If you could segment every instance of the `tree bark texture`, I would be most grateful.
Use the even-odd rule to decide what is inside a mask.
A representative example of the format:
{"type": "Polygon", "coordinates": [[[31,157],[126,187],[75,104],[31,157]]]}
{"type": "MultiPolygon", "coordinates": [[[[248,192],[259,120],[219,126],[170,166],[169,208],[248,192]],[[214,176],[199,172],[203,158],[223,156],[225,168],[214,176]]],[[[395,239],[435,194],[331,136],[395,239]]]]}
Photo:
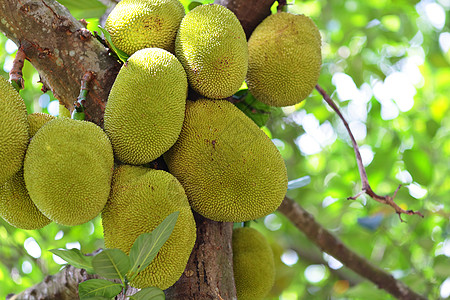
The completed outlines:
{"type": "Polygon", "coordinates": [[[85,111],[87,119],[99,125],[103,124],[103,113],[109,91],[120,68],[120,64],[108,55],[107,49],[98,41],[91,34],[79,21],[72,17],[67,9],[54,0],[16,0],[12,1],[0,0],[0,29],[6,36],[17,44],[26,53],[26,58],[38,71],[45,88],[49,88],[60,102],[72,110],[80,91],[80,82],[85,72],[92,71],[95,77],[91,82],[90,89],[85,105],[85,111]]]}
{"type": "Polygon", "coordinates": [[[315,221],[314,217],[306,211],[297,203],[286,196],[278,210],[283,214],[300,230],[314,243],[323,251],[334,257],[347,267],[376,284],[378,287],[383,289],[397,298],[404,300],[423,300],[427,299],[413,291],[401,281],[397,280],[390,274],[371,264],[364,258],[349,249],[337,238],[315,221]]]}
{"type": "Polygon", "coordinates": [[[185,270],[183,274],[176,284],[165,291],[167,300],[210,299],[236,299],[232,262],[229,260],[232,255],[231,237],[233,228],[233,223],[216,222],[205,218],[194,212],[197,226],[197,239],[185,270]]]}

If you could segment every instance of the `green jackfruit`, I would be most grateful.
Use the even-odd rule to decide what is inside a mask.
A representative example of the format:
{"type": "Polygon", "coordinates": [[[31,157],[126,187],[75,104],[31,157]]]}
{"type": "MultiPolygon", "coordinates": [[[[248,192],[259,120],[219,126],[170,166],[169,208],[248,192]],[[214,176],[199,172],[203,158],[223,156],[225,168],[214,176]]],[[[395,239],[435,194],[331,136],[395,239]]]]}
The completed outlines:
{"type": "Polygon", "coordinates": [[[23,100],[20,96],[7,80],[0,76],[0,185],[5,182],[22,168],[24,156],[28,145],[29,137],[26,106],[23,100]]]}
{"type": "Polygon", "coordinates": [[[36,112],[38,113],[33,113],[28,115],[27,118],[29,124],[29,128],[30,138],[32,138],[41,127],[48,122],[54,119],[55,119],[55,117],[49,114],[36,112]]]}
{"type": "Polygon", "coordinates": [[[273,286],[275,275],[275,269],[273,255],[271,248],[267,240],[261,233],[254,229],[249,227],[243,227],[233,230],[232,240],[233,258],[233,267],[237,296],[237,300],[259,300],[264,298],[269,292],[273,286]]]}
{"type": "Polygon", "coordinates": [[[155,48],[149,48],[138,51],[130,57],[119,73],[110,92],[104,115],[104,128],[112,143],[116,157],[123,162],[136,165],[148,163],[160,156],[172,146],[177,139],[182,127],[187,93],[187,81],[185,72],[179,61],[170,53],[164,50],[155,48]]]}
{"type": "Polygon", "coordinates": [[[122,165],[114,171],[112,187],[110,197],[102,213],[105,247],[110,248],[118,248],[127,253],[138,236],[143,233],[152,231],[171,213],[179,211],[177,222],[171,235],[149,266],[145,269],[131,282],[132,286],[139,288],[154,286],[165,289],[173,285],[183,273],[196,239],[196,226],[192,212],[183,189],[175,177],[165,171],[146,168],[138,166],[122,165]]]}
{"type": "Polygon", "coordinates": [[[32,230],[41,228],[52,222],[40,212],[30,198],[24,182],[23,173],[23,169],[22,169],[14,175],[2,185],[0,187],[0,216],[11,225],[17,228],[32,230]]]}
{"type": "Polygon", "coordinates": [[[39,130],[31,140],[24,160],[24,178],[30,197],[40,211],[51,220],[62,225],[76,225],[84,223],[90,220],[100,213],[106,202],[109,194],[114,161],[111,144],[102,129],[93,123],[65,118],[58,118],[49,122],[39,130]]]}
{"type": "Polygon", "coordinates": [[[187,14],[182,21],[175,41],[175,52],[185,69],[192,88],[202,95],[209,98],[218,99],[229,97],[239,90],[245,78],[248,62],[248,51],[246,37],[243,28],[233,12],[221,5],[212,4],[198,6],[187,14]]]}
{"type": "Polygon", "coordinates": [[[257,26],[248,41],[249,59],[248,71],[246,80],[249,90],[259,101],[272,106],[287,106],[299,103],[311,93],[318,81],[321,65],[321,37],[318,29],[311,19],[303,15],[294,15],[289,13],[281,12],[270,16],[257,26]]]}
{"type": "Polygon", "coordinates": [[[284,198],[287,188],[287,176],[286,169],[283,159],[275,146],[262,130],[243,113],[227,100],[216,100],[202,99],[194,102],[188,101],[183,128],[178,140],[172,148],[163,155],[170,171],[181,183],[185,190],[192,208],[203,216],[216,221],[237,222],[252,220],[266,215],[276,210],[284,198]]]}
{"type": "MultiPolygon", "coordinates": [[[[26,188],[23,175],[23,169],[22,169],[14,175],[2,185],[0,187],[0,216],[11,225],[17,228],[32,230],[41,228],[52,222],[41,213],[31,199],[26,188]]],[[[39,113],[34,113],[27,116],[27,118],[29,125],[29,133],[31,139],[39,129],[47,122],[55,118],[49,114],[39,113]]]]}
{"type": "Polygon", "coordinates": [[[105,28],[110,34],[114,46],[130,55],[141,49],[148,48],[161,48],[174,53],[174,46],[176,34],[181,21],[185,14],[184,6],[177,0],[121,0],[114,8],[109,15],[106,21],[105,28]]]}

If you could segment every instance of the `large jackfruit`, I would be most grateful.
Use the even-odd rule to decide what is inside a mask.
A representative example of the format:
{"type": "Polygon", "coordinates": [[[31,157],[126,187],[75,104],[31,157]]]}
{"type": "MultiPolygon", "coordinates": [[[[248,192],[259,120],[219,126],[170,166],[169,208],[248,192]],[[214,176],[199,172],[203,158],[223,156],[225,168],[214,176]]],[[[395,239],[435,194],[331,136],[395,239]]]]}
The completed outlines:
{"type": "Polygon", "coordinates": [[[119,73],[110,92],[104,115],[104,128],[112,143],[116,157],[123,162],[136,165],[148,163],[160,156],[172,146],[177,139],[182,127],[187,93],[187,81],[185,71],[175,56],[165,50],[154,48],[149,48],[138,51],[130,57],[119,73]]]}
{"type": "Polygon", "coordinates": [[[0,76],[0,184],[2,184],[20,170],[23,164],[24,155],[28,145],[29,137],[26,106],[23,100],[20,96],[7,80],[0,76]]]}
{"type": "Polygon", "coordinates": [[[232,240],[233,258],[233,267],[237,296],[237,300],[259,300],[264,298],[269,292],[273,286],[275,275],[275,268],[272,250],[267,240],[261,233],[254,229],[249,227],[242,227],[233,230],[232,240]]]}
{"type": "Polygon", "coordinates": [[[268,17],[259,24],[252,34],[248,42],[249,56],[249,63],[246,81],[250,92],[260,101],[272,106],[289,106],[300,102],[311,93],[318,81],[321,65],[321,37],[318,29],[311,19],[303,15],[295,15],[285,12],[281,12],[268,17]]]}
{"type": "Polygon", "coordinates": [[[233,12],[221,5],[212,4],[198,6],[187,14],[182,21],[176,38],[175,49],[176,55],[186,70],[189,82],[192,88],[205,97],[216,99],[226,98],[237,92],[244,81],[248,63],[248,51],[245,33],[239,21],[233,12]]]}
{"type": "Polygon", "coordinates": [[[194,102],[188,101],[182,132],[177,142],[164,156],[170,171],[181,183],[185,190],[192,208],[203,216],[216,221],[237,222],[252,220],[266,215],[277,209],[283,199],[287,189],[287,176],[284,162],[276,147],[261,129],[243,113],[227,100],[216,100],[202,99],[194,102]]]}
{"type": "Polygon", "coordinates": [[[192,212],[183,189],[175,177],[165,171],[146,168],[138,166],[122,165],[114,171],[112,188],[110,197],[102,213],[102,218],[105,246],[109,248],[118,248],[128,253],[137,237],[143,233],[152,231],[171,213],[179,211],[177,222],[171,235],[149,266],[145,269],[131,282],[132,286],[139,288],[154,286],[165,289],[174,284],[182,274],[185,268],[196,239],[196,226],[192,212]]]}
{"type": "MultiPolygon", "coordinates": [[[[41,213],[31,199],[26,188],[23,175],[23,169],[22,169],[14,175],[2,185],[0,185],[0,216],[11,225],[17,228],[32,230],[41,228],[52,222],[41,213]]],[[[27,116],[27,118],[29,125],[29,133],[31,139],[39,129],[47,122],[56,118],[48,114],[40,113],[34,113],[27,116]]]]}
{"type": "Polygon", "coordinates": [[[185,14],[184,6],[177,0],[121,0],[114,8],[109,15],[105,24],[105,28],[110,34],[114,46],[130,55],[141,49],[154,47],[164,49],[173,53],[176,34],[181,21],[185,14]]]}
{"type": "Polygon", "coordinates": [[[76,225],[84,223],[90,220],[100,213],[108,198],[114,162],[112,147],[106,135],[100,127],[90,122],[62,118],[52,120],[40,129],[31,140],[24,160],[24,179],[31,199],[42,213],[51,220],[63,225],[76,225]]]}

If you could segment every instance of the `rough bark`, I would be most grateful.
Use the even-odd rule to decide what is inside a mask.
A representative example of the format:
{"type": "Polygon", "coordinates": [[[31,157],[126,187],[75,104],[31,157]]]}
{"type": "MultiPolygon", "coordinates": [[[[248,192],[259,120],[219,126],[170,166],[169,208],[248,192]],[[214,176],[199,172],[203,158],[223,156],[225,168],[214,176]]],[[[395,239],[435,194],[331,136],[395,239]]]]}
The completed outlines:
{"type": "Polygon", "coordinates": [[[234,285],[234,280],[232,264],[229,259],[232,257],[231,237],[233,228],[233,223],[216,222],[205,218],[195,213],[195,217],[197,226],[197,239],[187,265],[184,273],[175,285],[165,291],[166,295],[166,299],[178,299],[182,300],[187,299],[236,299],[236,293],[234,285]]]}
{"type": "Polygon", "coordinates": [[[385,290],[397,298],[404,300],[423,300],[427,299],[413,291],[401,281],[397,280],[390,274],[371,264],[364,258],[349,249],[337,238],[315,221],[314,217],[306,211],[297,203],[286,196],[278,210],[283,214],[301,231],[314,243],[323,251],[334,257],[347,267],[375,284],[380,288],[385,290]]]}
{"type": "Polygon", "coordinates": [[[85,105],[87,119],[102,126],[103,113],[109,91],[121,65],[108,55],[107,49],[102,46],[80,22],[71,16],[67,9],[54,0],[14,0],[10,1],[1,1],[0,10],[0,29],[7,37],[15,42],[25,53],[26,57],[38,71],[45,88],[49,88],[60,102],[71,110],[80,90],[81,77],[88,71],[92,71],[95,75],[95,79],[91,83],[90,90],[85,105]]]}

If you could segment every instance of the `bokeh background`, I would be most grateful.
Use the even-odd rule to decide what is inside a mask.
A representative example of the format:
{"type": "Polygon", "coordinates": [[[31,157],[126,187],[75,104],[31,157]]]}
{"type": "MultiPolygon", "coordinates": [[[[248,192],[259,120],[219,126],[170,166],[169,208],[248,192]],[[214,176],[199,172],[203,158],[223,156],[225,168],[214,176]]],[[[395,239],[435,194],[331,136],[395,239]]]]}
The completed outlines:
{"type": "MultiPolygon", "coordinates": [[[[353,202],[345,199],[360,192],[361,186],[353,150],[342,123],[317,92],[298,105],[274,110],[263,129],[273,140],[285,159],[290,181],[309,175],[310,183],[306,186],[288,191],[289,195],[315,216],[320,223],[337,236],[354,251],[390,273],[430,299],[445,299],[450,297],[450,159],[450,119],[449,115],[450,75],[450,53],[449,0],[425,0],[419,1],[397,0],[335,1],[316,0],[288,2],[288,12],[310,16],[320,29],[323,40],[323,66],[319,83],[339,105],[358,142],[372,188],[380,195],[392,194],[399,184],[403,185],[395,200],[402,208],[422,211],[426,218],[405,215],[403,224],[393,210],[363,195],[353,202]]],[[[391,299],[390,295],[348,269],[335,259],[317,248],[282,215],[276,212],[253,223],[274,245],[284,277],[277,280],[272,299],[391,299]]],[[[1,219],[0,224],[0,299],[4,299],[8,293],[17,293],[43,280],[45,276],[59,271],[65,263],[47,250],[57,248],[77,248],[88,254],[103,246],[101,222],[98,218],[81,226],[68,227],[51,224],[40,230],[28,231],[15,229],[1,219]]],[[[24,69],[25,89],[20,92],[27,104],[28,112],[58,113],[58,103],[51,92],[42,93],[38,74],[27,61],[24,69]]],[[[88,29],[95,31],[108,6],[95,0],[61,1],[75,17],[88,19],[88,29]]],[[[17,46],[0,33],[0,75],[7,78],[17,46]]],[[[196,4],[183,0],[186,10],[196,4]]]]}

